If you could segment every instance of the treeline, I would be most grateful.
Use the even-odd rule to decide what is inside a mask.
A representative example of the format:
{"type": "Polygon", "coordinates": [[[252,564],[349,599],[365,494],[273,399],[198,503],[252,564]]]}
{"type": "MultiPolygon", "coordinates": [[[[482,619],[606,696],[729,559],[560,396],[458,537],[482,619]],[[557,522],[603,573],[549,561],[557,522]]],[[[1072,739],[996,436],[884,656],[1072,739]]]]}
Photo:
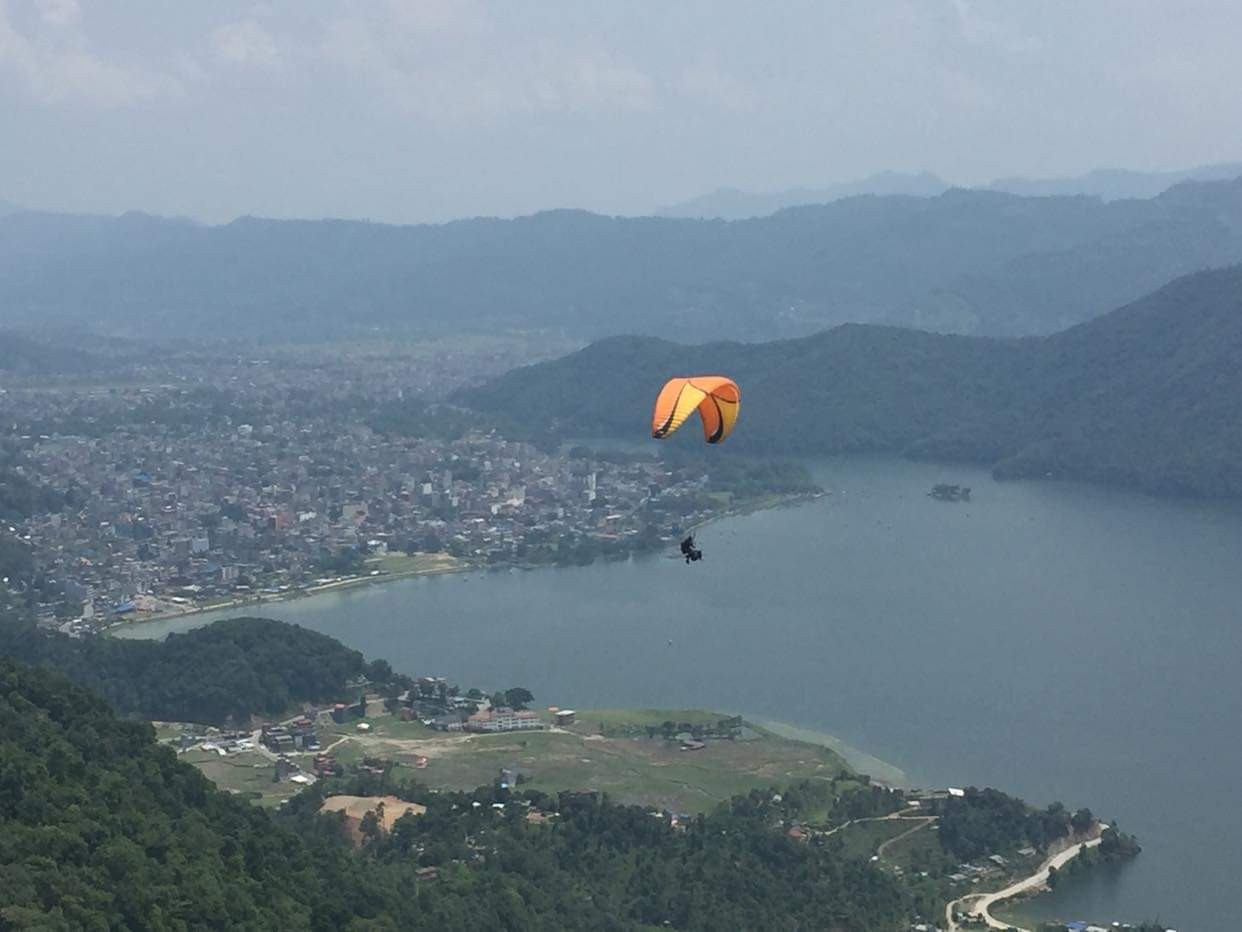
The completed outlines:
{"type": "Polygon", "coordinates": [[[966,789],[964,797],[951,797],[940,802],[931,810],[940,815],[939,840],[942,847],[961,861],[968,861],[1028,845],[1044,852],[1056,841],[1089,831],[1096,821],[1089,809],[1080,809],[1072,813],[1059,803],[1053,803],[1043,810],[1034,810],[1019,799],[990,788],[980,790],[973,787],[966,789]]]}
{"type": "Polygon", "coordinates": [[[313,817],[323,796],[342,792],[353,795],[391,794],[427,806],[426,814],[399,820],[390,834],[371,832],[362,856],[387,864],[413,864],[440,869],[439,883],[419,887],[419,905],[433,909],[443,928],[784,928],[895,929],[909,913],[909,901],[896,880],[862,860],[846,858],[827,846],[801,844],[788,838],[766,808],[752,806],[750,797],[738,797],[676,829],[644,808],[618,805],[595,793],[510,792],[487,786],[466,793],[435,793],[414,782],[394,782],[387,776],[363,775],[330,781],[300,795],[286,808],[303,832],[322,831],[331,820],[313,817]],[[531,823],[528,813],[557,814],[550,823],[531,823]],[[492,804],[505,806],[499,816],[492,804]]]}
{"type": "Polygon", "coordinates": [[[104,637],[78,638],[41,631],[28,621],[12,617],[0,620],[0,656],[58,671],[100,696],[122,716],[154,720],[208,723],[248,722],[251,715],[277,715],[302,702],[320,702],[340,697],[347,681],[364,676],[380,684],[395,679],[387,661],[365,662],[362,655],[329,637],[291,624],[259,618],[240,618],[225,620],[159,641],[104,637]]]}
{"type": "MultiPolygon", "coordinates": [[[[713,459],[722,462],[738,455],[807,455],[877,453],[988,465],[999,478],[1052,476],[1096,480],[1170,494],[1242,496],[1242,278],[1242,267],[1190,275],[1131,305],[1051,337],[1007,340],[952,336],[886,327],[849,325],[801,339],[759,344],[718,343],[691,347],[638,337],[607,339],[561,359],[512,371],[482,386],[458,392],[455,400],[516,424],[530,436],[646,437],[653,395],[670,373],[726,372],[741,385],[743,401],[738,428],[713,459]]],[[[684,429],[666,443],[669,450],[703,445],[693,430],[684,429]]]]}
{"type": "Polygon", "coordinates": [[[861,860],[844,858],[826,847],[798,844],[747,811],[729,805],[678,830],[640,810],[590,795],[518,796],[496,789],[434,795],[413,784],[383,788],[428,806],[425,816],[401,818],[389,835],[372,830],[361,851],[351,850],[338,817],[316,815],[323,793],[371,791],[379,778],[327,781],[293,799],[278,817],[218,791],[197,771],[154,743],[150,726],[116,719],[93,696],[58,675],[23,667],[0,660],[0,928],[183,928],[203,925],[260,929],[440,929],[809,928],[891,930],[902,928],[908,905],[896,880],[861,860]],[[545,825],[527,819],[527,805],[561,813],[545,825]],[[420,866],[439,869],[434,881],[418,875],[420,866]]]}

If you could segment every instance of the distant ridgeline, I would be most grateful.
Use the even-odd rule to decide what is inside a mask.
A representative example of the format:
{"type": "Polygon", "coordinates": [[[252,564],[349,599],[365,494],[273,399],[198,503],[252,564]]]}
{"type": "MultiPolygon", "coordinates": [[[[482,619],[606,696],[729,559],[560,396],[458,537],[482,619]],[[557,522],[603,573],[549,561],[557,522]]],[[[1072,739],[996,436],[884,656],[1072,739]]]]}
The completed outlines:
{"type": "Polygon", "coordinates": [[[887,323],[939,331],[1007,336],[1051,333],[1136,298],[1182,274],[1242,260],[1242,180],[1182,183],[1151,199],[1106,202],[1090,197],[1024,197],[991,191],[949,190],[935,197],[859,196],[729,223],[717,220],[606,217],[579,211],[554,211],[511,220],[477,219],[432,226],[393,226],[360,222],[241,219],[218,228],[137,214],[97,217],[18,212],[0,218],[0,302],[7,326],[51,328],[155,339],[277,338],[328,339],[362,334],[510,329],[557,329],[573,336],[719,334],[745,340],[801,336],[846,322],[887,323]]]}
{"type": "Polygon", "coordinates": [[[819,454],[866,452],[989,465],[998,477],[1073,477],[1138,487],[1155,493],[1242,497],[1242,267],[1188,275],[1125,307],[1050,337],[1010,340],[944,335],[880,326],[849,325],[801,339],[755,344],[723,343],[685,346],[650,338],[628,337],[603,340],[563,359],[519,369],[456,396],[457,401],[521,426],[531,436],[557,435],[645,439],[653,395],[670,373],[726,372],[740,383],[743,399],[741,422],[727,444],[740,453],[819,454]]]}

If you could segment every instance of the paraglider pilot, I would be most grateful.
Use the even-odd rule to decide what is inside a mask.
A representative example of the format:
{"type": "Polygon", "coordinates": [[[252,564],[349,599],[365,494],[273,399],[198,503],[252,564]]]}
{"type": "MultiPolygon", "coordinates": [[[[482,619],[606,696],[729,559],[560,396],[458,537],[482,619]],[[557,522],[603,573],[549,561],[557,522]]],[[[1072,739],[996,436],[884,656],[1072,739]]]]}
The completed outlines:
{"type": "Polygon", "coordinates": [[[697,561],[702,559],[702,550],[695,548],[693,535],[690,535],[681,542],[680,546],[681,552],[685,558],[685,562],[688,564],[693,561],[697,561]]]}

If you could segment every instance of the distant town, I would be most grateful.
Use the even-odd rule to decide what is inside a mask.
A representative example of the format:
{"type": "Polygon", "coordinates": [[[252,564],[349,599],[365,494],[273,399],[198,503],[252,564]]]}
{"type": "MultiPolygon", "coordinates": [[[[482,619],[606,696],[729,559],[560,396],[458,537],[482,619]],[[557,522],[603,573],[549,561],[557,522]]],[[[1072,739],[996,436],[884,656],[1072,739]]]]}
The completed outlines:
{"type": "Polygon", "coordinates": [[[1,463],[12,485],[30,489],[18,509],[11,502],[0,533],[29,558],[25,578],[8,579],[9,588],[24,592],[44,625],[86,634],[126,618],[149,617],[385,577],[483,566],[585,563],[673,544],[676,534],[740,502],[710,478],[702,460],[670,465],[649,454],[600,453],[578,445],[549,450],[510,439],[433,400],[429,387],[462,384],[474,363],[470,354],[413,366],[399,355],[358,358],[351,367],[338,360],[196,360],[127,373],[114,384],[27,383],[0,390],[1,463]]]}

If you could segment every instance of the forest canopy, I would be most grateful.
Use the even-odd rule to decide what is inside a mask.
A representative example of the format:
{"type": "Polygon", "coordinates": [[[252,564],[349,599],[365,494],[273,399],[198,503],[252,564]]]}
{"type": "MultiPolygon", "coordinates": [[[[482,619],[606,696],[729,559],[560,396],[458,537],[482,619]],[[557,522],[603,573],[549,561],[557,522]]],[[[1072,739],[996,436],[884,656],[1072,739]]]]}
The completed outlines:
{"type": "Polygon", "coordinates": [[[385,682],[393,673],[386,662],[366,663],[362,654],[325,635],[283,622],[256,618],[228,619],[159,641],[104,637],[78,638],[38,630],[29,622],[13,618],[0,620],[0,655],[56,670],[105,699],[120,715],[155,720],[219,724],[229,721],[246,722],[254,714],[277,715],[296,703],[338,699],[347,681],[364,676],[385,682]]]}
{"type": "Polygon", "coordinates": [[[425,794],[427,814],[398,821],[391,834],[354,853],[338,820],[316,815],[321,794],[313,790],[295,799],[287,814],[274,816],[217,790],[192,767],[155,743],[150,725],[117,720],[99,701],[61,676],[0,661],[0,928],[178,928],[203,923],[252,929],[639,928],[807,928],[897,930],[909,904],[893,878],[862,860],[793,841],[767,823],[762,811],[738,805],[695,820],[682,832],[640,810],[591,796],[562,798],[558,820],[546,825],[531,822],[515,796],[500,816],[490,804],[500,790],[430,795],[416,787],[400,788],[406,796],[425,794]],[[438,882],[425,882],[417,872],[422,866],[437,866],[438,882]]]}

